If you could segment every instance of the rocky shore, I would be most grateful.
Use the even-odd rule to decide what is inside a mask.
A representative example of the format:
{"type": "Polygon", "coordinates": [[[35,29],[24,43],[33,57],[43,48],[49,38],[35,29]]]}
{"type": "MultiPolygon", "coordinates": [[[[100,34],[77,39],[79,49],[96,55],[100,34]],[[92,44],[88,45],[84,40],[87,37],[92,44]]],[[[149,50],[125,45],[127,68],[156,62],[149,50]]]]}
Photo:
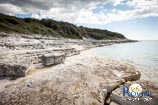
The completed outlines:
{"type": "Polygon", "coordinates": [[[158,105],[158,88],[151,83],[147,81],[140,80],[141,73],[139,71],[136,67],[130,64],[123,62],[119,62],[112,60],[107,60],[103,58],[99,58],[94,56],[93,52],[89,52],[87,49],[96,47],[101,46],[118,43],[133,42],[133,41],[125,39],[126,40],[100,40],[100,41],[89,39],[82,40],[47,37],[43,37],[39,35],[32,35],[12,34],[0,33],[0,51],[1,49],[0,58],[0,105],[158,105]],[[128,100],[128,97],[123,97],[121,93],[122,86],[129,86],[133,83],[138,83],[142,85],[143,90],[150,90],[153,94],[150,100],[145,100],[150,98],[148,97],[142,97],[138,98],[142,101],[136,101],[128,100]]]}
{"type": "Polygon", "coordinates": [[[80,54],[80,52],[86,50],[90,48],[101,46],[109,45],[111,44],[118,43],[133,42],[130,40],[125,39],[123,40],[100,40],[100,41],[89,39],[82,40],[74,39],[70,39],[51,37],[44,37],[41,35],[34,35],[18,34],[14,34],[0,33],[0,51],[1,49],[0,58],[0,77],[20,77],[25,76],[26,72],[30,69],[35,68],[42,68],[46,66],[50,66],[59,64],[64,62],[65,58],[68,57],[75,55],[80,54]]]}

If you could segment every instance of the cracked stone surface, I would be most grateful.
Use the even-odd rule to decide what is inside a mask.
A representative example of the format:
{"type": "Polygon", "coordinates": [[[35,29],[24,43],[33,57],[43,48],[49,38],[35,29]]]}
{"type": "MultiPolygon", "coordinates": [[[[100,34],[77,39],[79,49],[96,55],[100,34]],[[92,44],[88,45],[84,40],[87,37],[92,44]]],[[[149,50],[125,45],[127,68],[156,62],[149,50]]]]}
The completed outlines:
{"type": "MultiPolygon", "coordinates": [[[[107,61],[107,60],[95,57],[86,57],[86,59],[85,59],[80,56],[76,56],[76,58],[70,58],[66,60],[65,64],[61,64],[54,67],[45,68],[45,69],[40,72],[35,73],[24,78],[19,79],[11,83],[6,85],[5,88],[1,89],[0,92],[0,104],[3,105],[104,105],[107,96],[112,90],[120,85],[124,82],[126,78],[125,78],[120,75],[125,75],[132,76],[127,79],[132,80],[133,76],[138,75],[136,71],[137,71],[132,65],[120,63],[112,60],[111,61],[107,61]],[[119,71],[121,74],[116,73],[119,71]]],[[[139,78],[140,74],[137,78],[138,80],[139,78]]]]}
{"type": "Polygon", "coordinates": [[[49,37],[44,36],[40,35],[35,35],[13,34],[0,33],[0,51],[1,49],[0,58],[0,105],[157,105],[157,92],[158,88],[153,85],[153,84],[146,81],[138,81],[141,75],[137,68],[130,64],[123,62],[119,62],[112,60],[106,60],[106,59],[93,56],[93,53],[87,52],[85,51],[80,54],[80,51],[99,46],[103,46],[115,43],[131,42],[128,40],[115,40],[99,41],[86,39],[84,40],[69,39],[49,37]],[[122,85],[129,85],[132,83],[134,83],[130,81],[136,81],[142,85],[146,89],[150,89],[153,93],[153,100],[149,104],[141,103],[128,103],[130,101],[125,101],[126,103],[121,103],[123,98],[120,93],[122,85]],[[62,55],[63,53],[66,57],[65,62],[63,62],[63,57],[59,56],[57,57],[60,58],[56,60],[58,65],[52,66],[54,61],[54,55],[62,55]],[[6,75],[14,75],[26,76],[15,80],[10,80],[6,75]],[[45,62],[49,64],[49,66],[42,66],[43,60],[39,59],[44,55],[46,57],[45,62]]]}
{"type": "Polygon", "coordinates": [[[67,39],[61,38],[50,37],[39,35],[30,35],[11,33],[13,34],[1,33],[0,34],[0,49],[1,51],[0,56],[0,60],[1,66],[0,64],[0,69],[3,69],[3,70],[0,71],[0,77],[4,75],[4,76],[8,76],[13,75],[18,78],[20,74],[18,73],[21,73],[21,76],[25,76],[25,73],[31,68],[41,68],[46,66],[44,65],[52,66],[58,64],[63,63],[65,59],[65,55],[67,57],[80,54],[80,51],[85,50],[89,48],[96,47],[96,46],[105,45],[109,43],[114,43],[127,42],[130,40],[110,40],[106,41],[88,40],[67,39]],[[45,56],[48,55],[53,55],[49,57],[46,57],[47,59],[43,61],[41,58],[41,56],[45,56]],[[18,69],[16,70],[11,68],[17,68],[17,64],[19,68],[28,68],[26,69],[18,69]],[[4,70],[4,66],[4,64],[7,69],[4,70]],[[62,56],[55,56],[57,55],[61,55],[62,53],[62,56]],[[51,61],[53,62],[48,62],[51,61]],[[47,61],[47,65],[46,63],[47,61]],[[17,77],[16,75],[17,73],[17,77]]]}

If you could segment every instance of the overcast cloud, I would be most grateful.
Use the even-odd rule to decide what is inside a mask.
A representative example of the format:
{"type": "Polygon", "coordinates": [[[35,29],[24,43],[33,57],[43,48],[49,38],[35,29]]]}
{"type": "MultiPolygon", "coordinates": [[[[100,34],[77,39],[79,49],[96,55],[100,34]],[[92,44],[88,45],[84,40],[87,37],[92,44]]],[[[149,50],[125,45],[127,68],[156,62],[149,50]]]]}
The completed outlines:
{"type": "Polygon", "coordinates": [[[104,24],[111,23],[117,21],[121,21],[138,18],[142,18],[152,16],[158,16],[158,0],[0,0],[0,12],[3,13],[11,15],[22,14],[32,14],[32,17],[41,19],[42,18],[53,18],[53,19],[65,21],[77,24],[104,24]],[[115,6],[119,6],[117,5],[132,7],[133,9],[128,10],[115,9],[115,6]],[[112,3],[114,8],[105,12],[106,6],[103,5],[109,4],[107,3],[112,3]],[[99,6],[103,6],[102,8],[103,9],[98,12],[94,12],[94,9],[100,8],[99,6]]]}

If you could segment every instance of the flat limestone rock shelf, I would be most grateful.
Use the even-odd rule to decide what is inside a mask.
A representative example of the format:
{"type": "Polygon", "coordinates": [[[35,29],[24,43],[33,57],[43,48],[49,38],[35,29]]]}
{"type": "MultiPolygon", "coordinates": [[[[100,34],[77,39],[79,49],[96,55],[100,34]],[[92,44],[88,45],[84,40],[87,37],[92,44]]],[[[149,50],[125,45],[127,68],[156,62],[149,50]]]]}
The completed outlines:
{"type": "Polygon", "coordinates": [[[77,39],[66,39],[62,37],[62,38],[51,37],[40,35],[31,35],[12,33],[6,33],[0,32],[0,52],[1,50],[0,57],[0,78],[5,76],[7,77],[11,77],[11,76],[16,78],[24,76],[30,69],[39,68],[37,69],[47,66],[58,65],[56,64],[64,63],[66,57],[68,57],[80,54],[80,50],[81,51],[94,47],[101,45],[105,45],[109,43],[111,44],[114,43],[121,43],[129,42],[131,41],[127,39],[109,40],[93,40],[87,39],[83,40],[77,39]]]}
{"type": "MultiPolygon", "coordinates": [[[[80,50],[81,51],[99,46],[103,46],[111,44],[119,43],[134,42],[127,39],[119,40],[95,40],[89,39],[81,40],[50,37],[39,35],[38,36],[34,35],[14,34],[0,33],[0,51],[1,49],[0,58],[0,105],[125,105],[116,100],[121,100],[119,94],[117,94],[117,89],[119,93],[120,86],[139,80],[141,75],[139,71],[134,66],[127,63],[119,62],[112,60],[107,60],[93,56],[94,53],[83,53],[87,51],[85,51],[80,54],[80,50]],[[15,80],[4,79],[2,78],[6,76],[11,77],[9,76],[19,77],[26,76],[15,80]],[[113,95],[118,96],[114,99],[113,95]]],[[[151,84],[149,84],[149,89],[153,89],[155,93],[156,88],[151,84]]],[[[155,100],[153,100],[150,105],[155,105],[155,100]]]]}
{"type": "Polygon", "coordinates": [[[11,79],[15,79],[20,77],[24,77],[29,70],[33,68],[43,68],[43,67],[56,65],[64,62],[65,60],[66,54],[61,52],[57,52],[50,50],[50,52],[47,52],[44,50],[40,51],[35,51],[37,52],[31,51],[24,51],[19,53],[18,51],[13,53],[8,54],[0,58],[0,77],[10,77],[11,79]]]}
{"type": "Polygon", "coordinates": [[[65,64],[61,64],[54,67],[45,68],[41,72],[37,72],[24,78],[19,79],[13,82],[6,85],[5,86],[5,87],[0,89],[0,105],[103,105],[107,102],[104,100],[108,97],[111,92],[122,84],[126,81],[138,80],[140,77],[140,73],[131,65],[117,62],[112,60],[110,61],[103,59],[95,57],[89,57],[87,56],[85,60],[85,58],[78,55],[74,58],[75,57],[69,58],[65,61],[65,64]]]}

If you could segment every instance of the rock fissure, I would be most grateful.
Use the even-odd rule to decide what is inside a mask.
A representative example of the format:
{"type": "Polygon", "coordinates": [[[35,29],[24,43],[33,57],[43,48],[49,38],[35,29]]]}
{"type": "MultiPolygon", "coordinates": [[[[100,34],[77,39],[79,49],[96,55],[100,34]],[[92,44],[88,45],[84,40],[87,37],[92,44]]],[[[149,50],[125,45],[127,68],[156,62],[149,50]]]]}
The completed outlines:
{"type": "Polygon", "coordinates": [[[107,97],[105,97],[105,100],[104,105],[110,105],[111,101],[110,97],[113,91],[114,91],[122,85],[126,84],[123,82],[123,83],[117,86],[111,91],[107,93],[107,97]]]}

